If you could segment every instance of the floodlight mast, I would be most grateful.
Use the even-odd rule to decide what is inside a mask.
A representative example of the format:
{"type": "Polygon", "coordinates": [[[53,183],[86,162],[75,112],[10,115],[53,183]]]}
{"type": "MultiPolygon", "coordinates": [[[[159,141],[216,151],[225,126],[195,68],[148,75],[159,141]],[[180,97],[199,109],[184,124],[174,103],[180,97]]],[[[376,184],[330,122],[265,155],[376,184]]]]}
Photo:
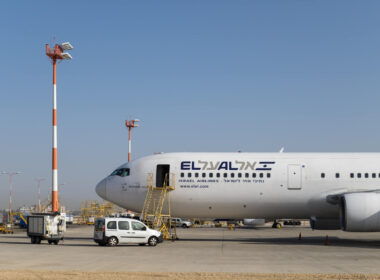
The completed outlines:
{"type": "Polygon", "coordinates": [[[139,119],[135,119],[133,120],[127,120],[126,119],[125,124],[128,129],[129,133],[129,137],[128,154],[128,162],[132,161],[131,160],[131,129],[138,126],[140,126],[136,123],[140,121],[139,119]]]}
{"type": "Polygon", "coordinates": [[[9,182],[10,186],[9,193],[9,206],[8,219],[8,223],[13,224],[12,206],[12,198],[13,180],[13,176],[16,175],[20,174],[22,172],[12,172],[4,171],[0,173],[3,174],[10,176],[9,177],[9,182]]]}
{"type": "Polygon", "coordinates": [[[57,107],[56,80],[56,66],[58,61],[65,59],[70,59],[72,58],[70,54],[64,52],[64,50],[68,50],[73,48],[70,43],[66,42],[61,45],[55,44],[52,50],[48,44],[46,44],[46,54],[51,60],[53,64],[53,131],[52,168],[52,212],[58,212],[58,179],[57,156],[57,113],[56,115],[57,107]]]}

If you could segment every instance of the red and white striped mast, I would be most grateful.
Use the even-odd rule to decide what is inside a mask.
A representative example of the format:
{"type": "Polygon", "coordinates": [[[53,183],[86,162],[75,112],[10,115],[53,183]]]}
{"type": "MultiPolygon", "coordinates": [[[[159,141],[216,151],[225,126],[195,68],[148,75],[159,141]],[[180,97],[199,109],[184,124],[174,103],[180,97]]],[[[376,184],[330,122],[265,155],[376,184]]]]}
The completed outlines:
{"type": "Polygon", "coordinates": [[[129,137],[128,154],[128,162],[131,161],[131,129],[138,126],[140,126],[136,123],[140,121],[139,119],[135,119],[133,120],[127,120],[126,119],[125,124],[129,131],[129,137]]]}
{"type": "Polygon", "coordinates": [[[72,45],[68,42],[60,44],[55,44],[52,50],[48,44],[46,44],[46,54],[51,60],[53,64],[53,134],[52,165],[52,212],[58,212],[58,179],[57,156],[57,107],[56,84],[56,71],[57,61],[66,60],[72,59],[71,55],[63,50],[69,50],[73,49],[72,45]]]}

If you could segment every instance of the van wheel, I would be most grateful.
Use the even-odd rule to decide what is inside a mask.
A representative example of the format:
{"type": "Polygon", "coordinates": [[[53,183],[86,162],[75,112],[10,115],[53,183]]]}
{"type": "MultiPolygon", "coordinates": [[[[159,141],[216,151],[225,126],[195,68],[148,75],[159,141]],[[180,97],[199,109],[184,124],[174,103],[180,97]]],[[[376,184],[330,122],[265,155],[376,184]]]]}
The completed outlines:
{"type": "Polygon", "coordinates": [[[188,227],[185,223],[184,225],[183,223],[182,228],[188,228],[188,227]]]}
{"type": "Polygon", "coordinates": [[[149,238],[148,242],[149,246],[156,246],[158,242],[158,238],[154,236],[153,236],[149,238]]]}
{"type": "Polygon", "coordinates": [[[108,243],[106,243],[110,246],[116,246],[118,243],[118,239],[115,237],[111,237],[108,239],[108,243]]]}

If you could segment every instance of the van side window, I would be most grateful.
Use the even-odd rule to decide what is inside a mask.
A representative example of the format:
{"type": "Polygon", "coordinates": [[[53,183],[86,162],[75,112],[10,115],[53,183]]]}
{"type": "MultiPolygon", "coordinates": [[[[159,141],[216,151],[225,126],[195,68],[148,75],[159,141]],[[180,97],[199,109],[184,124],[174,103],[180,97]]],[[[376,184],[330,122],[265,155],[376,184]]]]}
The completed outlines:
{"type": "Polygon", "coordinates": [[[135,230],[140,230],[138,231],[144,230],[146,229],[145,225],[141,223],[132,221],[131,224],[132,222],[132,229],[135,230]]]}
{"type": "Polygon", "coordinates": [[[116,229],[116,221],[109,221],[107,224],[107,229],[116,229]]]}
{"type": "Polygon", "coordinates": [[[119,220],[118,225],[119,230],[129,230],[129,222],[127,221],[120,221],[119,220]]]}

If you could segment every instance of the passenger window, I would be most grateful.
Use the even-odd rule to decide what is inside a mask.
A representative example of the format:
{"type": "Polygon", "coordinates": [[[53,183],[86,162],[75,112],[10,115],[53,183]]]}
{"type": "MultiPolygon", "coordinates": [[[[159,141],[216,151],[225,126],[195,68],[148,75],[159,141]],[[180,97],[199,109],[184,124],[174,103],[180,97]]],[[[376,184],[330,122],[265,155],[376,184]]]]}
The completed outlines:
{"type": "Polygon", "coordinates": [[[248,178],[249,178],[249,173],[245,173],[245,177],[248,178]]]}
{"type": "Polygon", "coordinates": [[[216,177],[219,178],[220,177],[220,173],[216,173],[216,177]]]}
{"type": "Polygon", "coordinates": [[[193,174],[189,173],[188,174],[188,178],[191,178],[191,175],[193,174]]]}
{"type": "Polygon", "coordinates": [[[120,221],[119,220],[118,225],[119,230],[129,230],[129,222],[127,221],[120,221]]]}
{"type": "Polygon", "coordinates": [[[206,177],[206,173],[202,173],[202,178],[205,178],[206,177]]]}
{"type": "Polygon", "coordinates": [[[223,176],[225,178],[227,178],[228,174],[226,173],[224,173],[223,176]]]}
{"type": "Polygon", "coordinates": [[[372,178],[376,178],[376,173],[372,173],[372,178]]]}
{"type": "Polygon", "coordinates": [[[269,173],[267,173],[267,178],[270,178],[271,176],[271,174],[269,173]]]}
{"type": "Polygon", "coordinates": [[[199,177],[199,173],[196,173],[194,174],[197,179],[199,177]]]}
{"type": "Polygon", "coordinates": [[[325,173],[321,173],[321,178],[325,178],[325,173]]]}
{"type": "Polygon", "coordinates": [[[241,178],[242,177],[242,173],[238,173],[238,178],[241,178]]]}
{"type": "Polygon", "coordinates": [[[116,229],[116,221],[109,221],[107,224],[107,229],[116,229]]]}
{"type": "Polygon", "coordinates": [[[230,174],[231,178],[234,178],[234,175],[236,174],[232,173],[230,174]]]}
{"type": "Polygon", "coordinates": [[[357,177],[360,178],[361,178],[361,173],[357,173],[357,177]]]}
{"type": "Polygon", "coordinates": [[[181,175],[182,179],[184,177],[184,173],[181,173],[180,177],[181,175]]]}
{"type": "Polygon", "coordinates": [[[337,173],[335,174],[336,178],[340,178],[340,175],[341,174],[337,173]]]}
{"type": "Polygon", "coordinates": [[[365,178],[368,178],[369,176],[369,174],[367,173],[365,173],[365,178]]]}
{"type": "Polygon", "coordinates": [[[256,173],[252,173],[252,177],[255,178],[256,178],[256,173]]]}
{"type": "Polygon", "coordinates": [[[132,229],[135,230],[142,231],[146,230],[146,226],[144,224],[137,222],[132,221],[131,224],[132,222],[132,229]]]}
{"type": "Polygon", "coordinates": [[[213,173],[209,173],[209,177],[212,178],[213,178],[213,173]]]}
{"type": "Polygon", "coordinates": [[[260,178],[263,178],[263,173],[258,174],[260,175],[260,178]]]}
{"type": "Polygon", "coordinates": [[[350,173],[350,177],[353,178],[354,178],[354,173],[350,173]]]}

